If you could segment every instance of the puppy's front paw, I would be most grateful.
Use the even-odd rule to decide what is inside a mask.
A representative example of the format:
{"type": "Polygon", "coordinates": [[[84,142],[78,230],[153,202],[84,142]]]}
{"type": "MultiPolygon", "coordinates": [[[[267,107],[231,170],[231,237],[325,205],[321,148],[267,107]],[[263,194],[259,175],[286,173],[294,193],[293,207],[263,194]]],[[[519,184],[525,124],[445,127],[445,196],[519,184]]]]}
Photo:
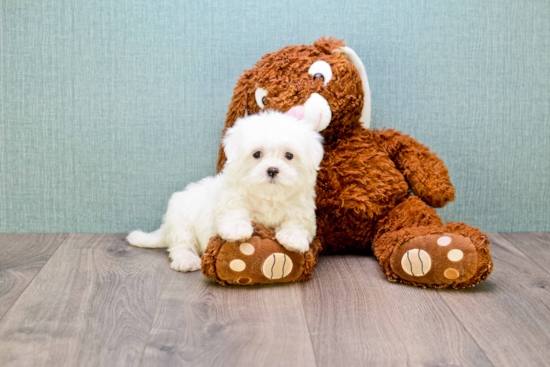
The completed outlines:
{"type": "Polygon", "coordinates": [[[170,267],[174,270],[184,272],[196,271],[201,269],[201,258],[196,255],[186,251],[187,252],[173,253],[171,254],[172,260],[170,267]]]}
{"type": "Polygon", "coordinates": [[[307,237],[307,232],[303,231],[294,230],[290,230],[282,230],[276,233],[276,238],[280,244],[284,246],[287,250],[295,252],[303,253],[309,250],[309,241],[307,237]]]}
{"type": "Polygon", "coordinates": [[[222,239],[232,242],[244,240],[248,239],[252,236],[253,232],[253,228],[250,222],[244,221],[237,222],[224,224],[219,227],[218,232],[222,239]]]}

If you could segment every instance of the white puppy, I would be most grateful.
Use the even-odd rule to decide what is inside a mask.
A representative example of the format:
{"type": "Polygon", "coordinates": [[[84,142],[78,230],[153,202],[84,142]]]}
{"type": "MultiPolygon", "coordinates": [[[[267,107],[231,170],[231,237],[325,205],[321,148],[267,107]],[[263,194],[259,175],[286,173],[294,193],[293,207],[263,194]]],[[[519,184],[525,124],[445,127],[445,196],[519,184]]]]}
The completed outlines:
{"type": "Polygon", "coordinates": [[[159,229],[151,233],[132,231],[126,240],[134,246],[156,248],[167,247],[170,254],[172,269],[185,272],[199,270],[201,266],[201,257],[211,237],[218,234],[227,241],[242,241],[250,238],[253,232],[251,220],[276,230],[276,239],[289,251],[306,252],[316,233],[315,200],[315,186],[318,169],[323,156],[322,138],[312,122],[274,111],[267,111],[259,114],[238,119],[233,127],[227,130],[222,142],[227,161],[220,174],[188,185],[184,191],[174,193],[170,199],[163,223],[159,229]]]}

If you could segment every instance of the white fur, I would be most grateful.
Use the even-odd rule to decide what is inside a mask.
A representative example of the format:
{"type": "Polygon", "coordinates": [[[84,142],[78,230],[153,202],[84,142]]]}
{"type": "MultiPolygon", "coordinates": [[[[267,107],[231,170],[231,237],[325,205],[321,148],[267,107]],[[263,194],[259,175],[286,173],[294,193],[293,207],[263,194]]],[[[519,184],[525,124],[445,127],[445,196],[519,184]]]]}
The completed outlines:
{"type": "Polygon", "coordinates": [[[238,119],[233,127],[227,130],[223,140],[223,145],[227,161],[221,173],[188,185],[184,191],[173,193],[160,229],[150,233],[135,230],[127,236],[128,243],[140,247],[167,247],[172,260],[171,269],[185,272],[199,270],[201,265],[200,255],[204,252],[211,237],[218,234],[227,241],[241,241],[250,238],[253,232],[251,220],[276,230],[276,239],[290,251],[303,252],[307,251],[316,231],[315,207],[315,187],[317,172],[323,156],[322,137],[314,129],[311,122],[273,111],[267,111],[238,119]],[[279,172],[273,179],[266,173],[269,167],[278,167],[279,172]],[[257,150],[263,154],[258,160],[252,156],[257,150]],[[295,156],[290,161],[284,156],[288,152],[295,156]]]}

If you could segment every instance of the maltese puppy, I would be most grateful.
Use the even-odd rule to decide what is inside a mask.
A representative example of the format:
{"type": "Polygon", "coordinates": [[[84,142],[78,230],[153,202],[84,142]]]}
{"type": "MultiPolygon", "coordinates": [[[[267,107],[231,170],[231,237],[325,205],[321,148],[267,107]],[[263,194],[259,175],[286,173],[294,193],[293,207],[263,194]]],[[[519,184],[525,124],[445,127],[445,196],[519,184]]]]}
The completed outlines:
{"type": "Polygon", "coordinates": [[[266,111],[259,114],[238,119],[232,127],[228,129],[223,139],[222,144],[227,160],[223,169],[219,174],[188,185],[184,191],[174,193],[170,199],[163,223],[159,229],[150,233],[135,230],[127,236],[127,241],[133,246],[155,248],[168,248],[172,269],[185,272],[199,270],[201,266],[201,256],[206,248],[210,238],[218,234],[226,241],[234,242],[248,240],[253,234],[252,220],[276,231],[276,239],[289,251],[306,252],[316,233],[315,198],[316,175],[323,156],[322,136],[316,131],[313,123],[305,119],[300,120],[292,114],[284,114],[273,111],[266,111]]]}

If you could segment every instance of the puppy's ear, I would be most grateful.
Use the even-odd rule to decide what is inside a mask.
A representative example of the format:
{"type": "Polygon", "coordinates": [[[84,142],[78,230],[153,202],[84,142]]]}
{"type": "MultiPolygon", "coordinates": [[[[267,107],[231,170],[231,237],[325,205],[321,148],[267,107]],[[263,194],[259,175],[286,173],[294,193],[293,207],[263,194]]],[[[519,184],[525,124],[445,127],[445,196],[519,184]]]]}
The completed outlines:
{"type": "Polygon", "coordinates": [[[233,127],[238,118],[246,117],[248,109],[248,97],[251,81],[250,82],[251,77],[249,72],[245,72],[244,76],[240,76],[236,86],[234,89],[234,93],[232,97],[226,117],[225,124],[222,134],[222,142],[220,145],[217,167],[219,173],[222,169],[227,159],[224,147],[223,140],[228,130],[233,127]]]}
{"type": "Polygon", "coordinates": [[[318,170],[324,155],[323,140],[324,140],[321,134],[315,131],[311,131],[312,136],[311,139],[308,139],[308,144],[307,148],[308,150],[308,154],[311,158],[312,162],[316,169],[318,170]]]}
{"type": "Polygon", "coordinates": [[[306,130],[303,136],[306,139],[301,139],[300,147],[299,150],[300,158],[309,168],[313,169],[318,170],[324,155],[323,140],[324,140],[322,136],[319,132],[314,131],[310,125],[306,120],[302,120],[297,123],[305,124],[306,130]]]}
{"type": "Polygon", "coordinates": [[[223,137],[222,144],[223,151],[224,151],[227,162],[233,161],[238,154],[239,148],[241,144],[240,141],[241,140],[239,132],[238,133],[239,128],[238,119],[237,123],[231,127],[227,129],[223,137]]]}

